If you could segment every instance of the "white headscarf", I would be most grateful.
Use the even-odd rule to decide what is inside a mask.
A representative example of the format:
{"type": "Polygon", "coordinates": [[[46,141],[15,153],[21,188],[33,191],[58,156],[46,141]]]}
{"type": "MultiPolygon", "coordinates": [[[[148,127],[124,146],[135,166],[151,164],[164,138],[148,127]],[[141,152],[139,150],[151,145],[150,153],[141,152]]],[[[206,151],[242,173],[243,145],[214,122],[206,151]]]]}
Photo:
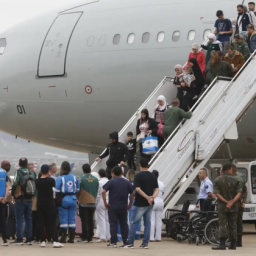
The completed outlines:
{"type": "Polygon", "coordinates": [[[200,48],[200,46],[198,44],[194,43],[192,45],[192,49],[195,49],[199,50],[200,48]]]}
{"type": "Polygon", "coordinates": [[[211,44],[219,44],[220,50],[222,53],[222,45],[220,41],[216,40],[216,38],[215,34],[211,33],[208,35],[208,39],[213,39],[213,43],[212,41],[211,44]]]}
{"type": "Polygon", "coordinates": [[[160,95],[157,100],[159,101],[163,101],[163,105],[161,107],[158,103],[157,109],[159,109],[159,106],[161,111],[166,109],[167,103],[166,102],[166,98],[162,95],[160,95]]]}

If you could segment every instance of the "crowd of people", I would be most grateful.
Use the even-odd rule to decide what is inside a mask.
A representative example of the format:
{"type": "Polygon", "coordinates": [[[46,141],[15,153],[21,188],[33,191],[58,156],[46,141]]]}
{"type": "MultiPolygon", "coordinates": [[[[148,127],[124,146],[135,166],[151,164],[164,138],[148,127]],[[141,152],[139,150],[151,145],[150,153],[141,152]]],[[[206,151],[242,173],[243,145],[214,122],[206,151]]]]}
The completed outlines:
{"type": "Polygon", "coordinates": [[[78,214],[81,220],[82,228],[81,238],[76,242],[93,243],[94,230],[95,226],[94,216],[97,220],[97,231],[99,238],[96,242],[108,242],[107,247],[117,247],[118,237],[118,231],[120,227],[123,245],[119,247],[133,248],[135,240],[140,232],[140,223],[143,216],[144,223],[144,236],[141,248],[148,249],[148,242],[161,241],[162,222],[161,218],[164,205],[163,199],[164,185],[158,178],[158,174],[156,170],[152,172],[148,171],[148,158],[140,158],[140,171],[136,176],[134,170],[129,170],[125,178],[122,166],[116,165],[111,170],[111,176],[108,180],[106,170],[102,169],[97,173],[92,173],[89,163],[82,166],[83,176],[78,178],[72,174],[69,162],[65,161],[61,165],[59,174],[56,176],[57,168],[56,164],[42,165],[38,178],[34,171],[28,168],[28,160],[24,157],[18,161],[20,167],[16,172],[12,186],[8,174],[11,166],[8,161],[2,161],[0,172],[0,229],[3,240],[3,246],[8,246],[7,224],[6,213],[7,202],[14,206],[16,223],[15,245],[31,245],[39,242],[41,247],[46,247],[51,242],[54,248],[61,248],[66,243],[74,243],[76,232],[76,215],[78,214]],[[12,199],[8,199],[11,190],[12,199]],[[23,239],[24,235],[26,239],[24,243],[23,239]]]}

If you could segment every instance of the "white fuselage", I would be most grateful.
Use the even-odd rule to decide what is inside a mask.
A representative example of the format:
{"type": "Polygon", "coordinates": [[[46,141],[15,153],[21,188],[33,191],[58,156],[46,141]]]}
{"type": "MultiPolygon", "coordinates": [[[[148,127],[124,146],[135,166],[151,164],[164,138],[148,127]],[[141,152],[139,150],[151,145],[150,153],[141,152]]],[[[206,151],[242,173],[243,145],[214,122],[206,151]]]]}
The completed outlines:
{"type": "Polygon", "coordinates": [[[71,9],[59,8],[60,13],[53,12],[45,16],[24,23],[3,33],[0,38],[6,38],[7,44],[4,54],[0,56],[0,129],[8,133],[37,142],[58,147],[86,152],[101,152],[107,141],[110,132],[119,130],[158,84],[167,75],[172,76],[175,63],[185,64],[193,42],[200,44],[204,41],[204,31],[213,29],[216,11],[221,8],[229,19],[236,17],[236,5],[242,1],[225,0],[221,1],[213,0],[112,0],[81,1],[81,6],[71,9]],[[147,43],[142,43],[142,35],[146,32],[150,33],[150,37],[147,43]],[[175,31],[180,31],[180,37],[177,42],[173,41],[173,35],[175,31]],[[195,30],[195,38],[190,41],[187,36],[191,30],[195,30]],[[165,36],[163,42],[158,42],[158,33],[163,31],[165,36]],[[128,43],[128,34],[134,34],[135,38],[133,43],[128,43]],[[120,42],[115,45],[113,41],[116,34],[120,34],[120,42]]]}

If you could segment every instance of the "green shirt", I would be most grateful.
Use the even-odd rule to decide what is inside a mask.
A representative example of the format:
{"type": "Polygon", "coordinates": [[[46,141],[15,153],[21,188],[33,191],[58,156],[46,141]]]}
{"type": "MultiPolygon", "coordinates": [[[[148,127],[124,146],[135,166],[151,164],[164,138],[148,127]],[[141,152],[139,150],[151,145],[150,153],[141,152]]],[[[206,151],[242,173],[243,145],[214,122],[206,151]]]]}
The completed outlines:
{"type": "MultiPolygon", "coordinates": [[[[226,174],[224,173],[223,175],[217,178],[214,182],[214,194],[219,194],[225,199],[228,201],[233,200],[238,193],[243,191],[242,190],[242,185],[240,181],[232,175],[226,174]]],[[[240,202],[237,202],[233,205],[231,209],[227,209],[227,204],[219,200],[217,201],[218,207],[218,211],[225,212],[237,212],[238,210],[238,203],[240,202]]]]}

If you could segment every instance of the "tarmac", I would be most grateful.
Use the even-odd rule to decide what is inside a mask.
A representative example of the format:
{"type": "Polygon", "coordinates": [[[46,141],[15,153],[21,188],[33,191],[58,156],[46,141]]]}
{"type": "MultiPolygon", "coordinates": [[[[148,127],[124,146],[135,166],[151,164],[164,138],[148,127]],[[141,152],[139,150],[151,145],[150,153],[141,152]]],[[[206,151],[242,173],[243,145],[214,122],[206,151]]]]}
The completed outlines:
{"type": "Polygon", "coordinates": [[[243,239],[243,247],[236,250],[216,251],[211,250],[211,245],[201,245],[197,246],[194,244],[190,244],[186,241],[179,243],[167,237],[163,237],[162,242],[155,243],[149,243],[149,250],[139,248],[141,241],[135,241],[135,249],[110,248],[106,248],[107,243],[80,244],[82,243],[69,244],[65,244],[63,248],[52,248],[52,244],[47,244],[47,247],[41,248],[39,244],[35,244],[31,246],[19,246],[11,245],[7,247],[0,247],[0,255],[3,256],[51,256],[51,255],[58,256],[82,256],[86,255],[99,256],[124,256],[141,255],[164,256],[188,256],[225,255],[247,255],[255,255],[256,249],[256,234],[254,225],[246,225],[244,228],[245,233],[243,239]]]}

